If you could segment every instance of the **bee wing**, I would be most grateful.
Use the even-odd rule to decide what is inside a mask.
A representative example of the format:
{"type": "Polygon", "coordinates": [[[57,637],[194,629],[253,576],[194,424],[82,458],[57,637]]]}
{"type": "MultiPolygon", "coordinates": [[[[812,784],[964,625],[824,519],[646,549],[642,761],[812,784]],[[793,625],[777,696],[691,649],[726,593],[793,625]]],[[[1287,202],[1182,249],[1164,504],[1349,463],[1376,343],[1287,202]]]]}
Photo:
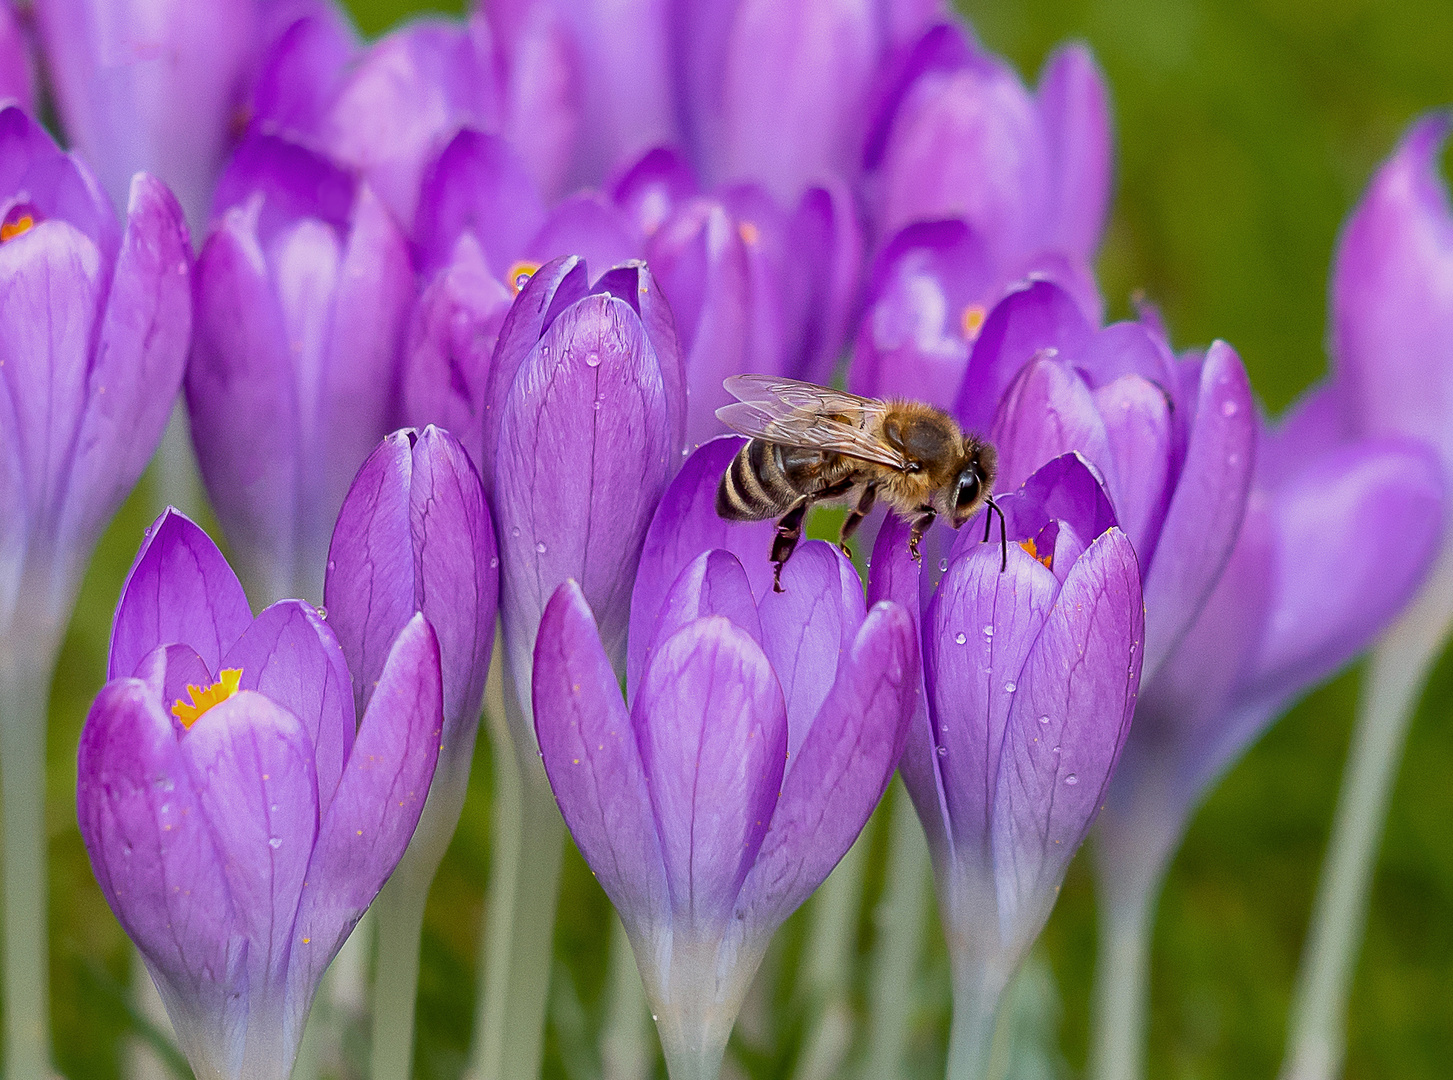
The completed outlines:
{"type": "Polygon", "coordinates": [[[899,452],[873,435],[867,426],[881,418],[887,408],[882,401],[844,393],[800,381],[757,375],[738,375],[725,380],[724,387],[740,400],[716,410],[720,421],[743,435],[785,445],[825,450],[907,471],[910,462],[899,452]]]}

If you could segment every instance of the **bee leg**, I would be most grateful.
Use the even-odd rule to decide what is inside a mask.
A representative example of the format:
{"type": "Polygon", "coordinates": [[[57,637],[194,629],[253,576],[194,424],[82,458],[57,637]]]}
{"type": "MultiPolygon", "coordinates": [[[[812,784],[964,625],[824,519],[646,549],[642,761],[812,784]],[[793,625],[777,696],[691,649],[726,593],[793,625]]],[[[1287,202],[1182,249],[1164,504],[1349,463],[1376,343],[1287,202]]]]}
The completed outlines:
{"type": "Polygon", "coordinates": [[[920,515],[912,523],[909,544],[910,553],[915,562],[921,562],[921,557],[919,551],[919,544],[923,534],[935,520],[936,512],[931,506],[919,506],[920,515]]]}
{"type": "Polygon", "coordinates": [[[852,552],[848,545],[848,541],[855,532],[862,521],[872,509],[876,493],[876,485],[868,484],[864,489],[854,510],[847,516],[840,530],[839,547],[845,556],[852,558],[852,552]]]}
{"type": "Polygon", "coordinates": [[[784,592],[780,580],[782,569],[786,562],[791,556],[801,536],[803,519],[812,501],[804,496],[779,520],[770,558],[774,563],[774,592],[784,592]]]}

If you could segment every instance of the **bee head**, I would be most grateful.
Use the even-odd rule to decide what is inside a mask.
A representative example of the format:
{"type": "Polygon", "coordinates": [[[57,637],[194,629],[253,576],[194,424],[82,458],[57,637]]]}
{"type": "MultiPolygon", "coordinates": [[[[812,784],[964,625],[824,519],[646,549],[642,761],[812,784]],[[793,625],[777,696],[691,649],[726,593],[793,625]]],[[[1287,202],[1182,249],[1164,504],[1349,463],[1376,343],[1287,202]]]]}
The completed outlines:
{"type": "Polygon", "coordinates": [[[996,470],[997,456],[993,447],[970,436],[965,439],[965,460],[952,488],[952,501],[951,518],[953,527],[958,528],[982,506],[985,500],[991,493],[996,470]]]}

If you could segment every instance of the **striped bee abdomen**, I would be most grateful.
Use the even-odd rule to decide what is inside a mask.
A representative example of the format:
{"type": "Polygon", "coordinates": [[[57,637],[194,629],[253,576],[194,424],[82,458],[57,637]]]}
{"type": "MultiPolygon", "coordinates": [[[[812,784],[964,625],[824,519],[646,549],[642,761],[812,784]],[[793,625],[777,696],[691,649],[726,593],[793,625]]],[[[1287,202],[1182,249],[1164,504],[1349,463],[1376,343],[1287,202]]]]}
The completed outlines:
{"type": "Polygon", "coordinates": [[[779,516],[806,494],[797,488],[787,474],[780,445],[753,438],[739,451],[723,475],[717,492],[716,507],[719,517],[730,520],[753,521],[779,516]]]}

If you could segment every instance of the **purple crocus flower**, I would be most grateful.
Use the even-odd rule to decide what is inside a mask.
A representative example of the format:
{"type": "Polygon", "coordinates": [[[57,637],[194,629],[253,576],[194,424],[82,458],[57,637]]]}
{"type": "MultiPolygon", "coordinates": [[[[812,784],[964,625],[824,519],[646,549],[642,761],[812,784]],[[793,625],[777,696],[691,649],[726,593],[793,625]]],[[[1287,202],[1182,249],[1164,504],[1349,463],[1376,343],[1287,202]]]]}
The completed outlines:
{"type": "Polygon", "coordinates": [[[330,7],[328,0],[289,0],[273,3],[238,0],[37,0],[35,7],[49,75],[65,129],[75,145],[96,168],[103,186],[117,206],[125,206],[133,173],[144,169],[164,179],[177,193],[192,226],[199,235],[206,222],[214,186],[249,105],[251,81],[262,53],[293,19],[305,13],[330,7]]]}
{"type": "Polygon", "coordinates": [[[387,651],[366,711],[358,725],[343,652],[318,612],[301,601],[280,601],[253,618],[237,578],[204,531],[170,510],[152,526],[127,581],[115,616],[108,681],[90,711],[79,748],[77,806],[82,836],[106,899],[146,961],[190,1062],[200,1077],[283,1079],[289,1076],[314,993],[327,965],[402,855],[417,822],[435,766],[442,722],[438,643],[422,614],[408,621],[387,651]]]}
{"type": "Polygon", "coordinates": [[[1073,44],[1052,54],[1032,95],[1005,61],[984,50],[960,23],[940,23],[924,33],[900,62],[887,68],[879,86],[879,106],[866,142],[865,163],[871,174],[876,235],[883,238],[916,221],[961,219],[974,231],[999,279],[1040,252],[1059,252],[1081,267],[1091,263],[1103,229],[1109,202],[1111,140],[1107,94],[1101,74],[1087,49],[1073,44]]]}
{"type": "MultiPolygon", "coordinates": [[[[685,425],[685,379],[668,309],[651,274],[640,263],[617,267],[590,283],[584,261],[571,257],[551,261],[534,274],[516,298],[500,337],[489,376],[482,456],[500,543],[502,621],[508,668],[526,717],[536,628],[547,601],[562,581],[574,578],[597,616],[608,653],[621,665],[635,564],[656,502],[679,465],[685,425]]],[[[529,729],[514,732],[518,749],[531,746],[529,729]]]]}
{"type": "Polygon", "coordinates": [[[253,136],[243,143],[218,187],[219,217],[199,256],[196,288],[197,324],[186,381],[193,439],[208,492],[250,588],[269,599],[296,592],[319,601],[331,527],[355,471],[397,419],[398,352],[414,287],[407,245],[386,209],[369,187],[314,153],[275,137],[253,136]]]}
{"type": "MultiPolygon", "coordinates": [[[[711,500],[722,446],[734,451],[741,441],[727,438],[700,449],[668,491],[656,515],[634,592],[627,706],[584,594],[572,580],[558,588],[542,618],[533,666],[535,723],[546,771],[577,845],[620,913],[637,959],[673,1076],[714,1077],[742,999],[776,927],[816,889],[854,840],[887,786],[905,739],[919,684],[912,617],[894,602],[865,609],[858,575],[838,550],[820,541],[804,544],[784,572],[785,592],[755,591],[743,563],[726,548],[703,549],[677,570],[696,542],[722,530],[711,500]]],[[[747,560],[766,565],[766,548],[758,548],[747,560]]]]}
{"type": "Polygon", "coordinates": [[[33,647],[54,649],[69,617],[73,596],[99,533],[136,482],[161,437],[182,374],[191,327],[190,246],[179,206],[161,182],[143,174],[133,179],[125,230],[119,230],[109,202],[83,163],[58,149],[43,129],[13,104],[0,111],[0,275],[4,298],[0,314],[0,507],[0,635],[22,626],[33,647]]]}
{"type": "MultiPolygon", "coordinates": [[[[948,1075],[955,1080],[983,1074],[1000,996],[1048,917],[1066,868],[1096,816],[1131,724],[1144,654],[1146,630],[1136,555],[1092,469],[1079,456],[1067,453],[1034,472],[1016,492],[999,497],[1008,531],[1007,568],[1002,573],[1000,545],[981,542],[970,524],[958,534],[945,573],[921,615],[925,708],[918,711],[900,767],[928,836],[953,971],[956,1003],[948,1075]]],[[[907,554],[904,524],[893,522],[881,530],[873,556],[869,599],[894,597],[917,612],[920,570],[907,554]]]]}

